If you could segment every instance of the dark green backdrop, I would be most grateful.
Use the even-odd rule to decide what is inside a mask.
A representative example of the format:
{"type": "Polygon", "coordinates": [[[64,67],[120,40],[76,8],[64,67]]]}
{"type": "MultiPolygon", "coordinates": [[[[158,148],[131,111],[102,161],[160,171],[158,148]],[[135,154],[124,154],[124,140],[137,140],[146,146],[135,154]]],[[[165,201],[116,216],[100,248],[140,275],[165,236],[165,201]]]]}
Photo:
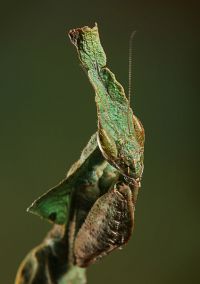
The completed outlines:
{"type": "Polygon", "coordinates": [[[89,268],[88,274],[89,284],[109,283],[157,284],[198,283],[199,269],[200,235],[198,211],[200,197],[197,176],[199,150],[198,145],[199,132],[197,127],[199,86],[198,75],[199,38],[198,7],[194,2],[146,1],[88,1],[47,0],[39,1],[1,1],[0,14],[0,186],[1,202],[0,210],[2,218],[0,236],[0,284],[12,284],[19,263],[27,252],[42,240],[51,225],[25,212],[26,208],[34,199],[63,178],[67,169],[79,156],[82,149],[96,128],[96,114],[93,91],[84,73],[80,68],[75,51],[66,35],[66,31],[72,28],[98,23],[102,42],[108,57],[108,65],[127,90],[128,66],[128,37],[133,29],[138,31],[134,41],[134,68],[132,105],[136,114],[141,118],[146,130],[145,168],[143,181],[136,210],[136,222],[134,234],[130,242],[122,251],[116,252],[89,268]]]}

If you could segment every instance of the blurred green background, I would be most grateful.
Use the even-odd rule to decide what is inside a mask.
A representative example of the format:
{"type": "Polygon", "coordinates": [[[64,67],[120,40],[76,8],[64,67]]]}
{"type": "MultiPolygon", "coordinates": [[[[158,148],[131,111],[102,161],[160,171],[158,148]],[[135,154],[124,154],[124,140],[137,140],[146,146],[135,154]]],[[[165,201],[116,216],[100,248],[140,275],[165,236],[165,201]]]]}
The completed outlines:
{"type": "Polygon", "coordinates": [[[128,39],[132,30],[138,30],[134,42],[134,68],[132,105],[136,114],[142,121],[146,130],[145,165],[144,176],[136,210],[136,222],[134,234],[130,242],[123,250],[114,253],[88,269],[88,283],[115,283],[160,284],[199,283],[200,248],[199,205],[200,199],[198,178],[199,140],[198,122],[199,104],[199,10],[197,2],[187,1],[113,1],[75,1],[51,0],[35,1],[12,1],[1,1],[0,16],[0,183],[2,224],[0,234],[0,284],[12,284],[18,265],[29,250],[40,242],[51,226],[38,218],[26,213],[26,209],[33,200],[62,179],[70,165],[78,158],[81,151],[96,128],[96,113],[93,91],[84,73],[79,66],[76,53],[66,34],[69,29],[86,25],[92,26],[98,21],[101,39],[108,58],[108,64],[127,91],[128,83],[128,39]]]}

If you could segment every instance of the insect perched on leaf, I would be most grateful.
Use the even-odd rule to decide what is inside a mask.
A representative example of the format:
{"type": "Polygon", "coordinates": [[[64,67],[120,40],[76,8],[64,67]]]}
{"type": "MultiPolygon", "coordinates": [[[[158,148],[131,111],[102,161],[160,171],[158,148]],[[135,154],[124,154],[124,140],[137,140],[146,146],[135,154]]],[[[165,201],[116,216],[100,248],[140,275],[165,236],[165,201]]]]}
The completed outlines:
{"type": "MultiPolygon", "coordinates": [[[[96,24],[93,28],[86,27],[70,30],[69,35],[71,41],[76,47],[79,59],[88,76],[90,82],[94,88],[98,122],[97,132],[93,135],[84,149],[78,161],[72,165],[63,181],[33,202],[28,211],[48,220],[55,225],[42,243],[30,252],[19,268],[15,284],[45,284],[50,283],[67,284],[86,284],[85,267],[95,262],[112,251],[126,244],[130,238],[133,230],[134,220],[134,211],[143,171],[144,137],[144,130],[141,123],[134,114],[130,106],[130,90],[131,76],[129,76],[129,94],[127,99],[123,88],[106,65],[106,56],[99,39],[98,28],[96,24]]],[[[132,42],[133,34],[130,41],[130,52],[132,42]]],[[[131,60],[128,68],[131,70],[131,60]]],[[[129,58],[131,59],[131,52],[129,58]]]]}

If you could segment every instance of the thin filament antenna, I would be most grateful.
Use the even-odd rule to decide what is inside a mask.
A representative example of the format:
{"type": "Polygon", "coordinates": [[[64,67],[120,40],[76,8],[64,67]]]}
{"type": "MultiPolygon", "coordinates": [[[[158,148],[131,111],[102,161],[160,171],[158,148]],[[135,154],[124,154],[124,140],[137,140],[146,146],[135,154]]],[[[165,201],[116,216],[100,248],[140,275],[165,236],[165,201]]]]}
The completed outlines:
{"type": "Polygon", "coordinates": [[[133,49],[133,39],[136,33],[136,31],[132,31],[132,32],[129,39],[129,49],[128,66],[128,103],[127,114],[128,130],[131,135],[130,123],[130,119],[132,119],[132,117],[130,118],[129,110],[130,108],[130,103],[132,87],[132,67],[133,59],[132,61],[133,49]]]}
{"type": "Polygon", "coordinates": [[[129,49],[128,66],[128,97],[129,105],[130,107],[130,102],[132,87],[132,71],[133,59],[132,61],[133,53],[133,39],[136,33],[136,30],[133,30],[131,34],[129,40],[129,49]]]}

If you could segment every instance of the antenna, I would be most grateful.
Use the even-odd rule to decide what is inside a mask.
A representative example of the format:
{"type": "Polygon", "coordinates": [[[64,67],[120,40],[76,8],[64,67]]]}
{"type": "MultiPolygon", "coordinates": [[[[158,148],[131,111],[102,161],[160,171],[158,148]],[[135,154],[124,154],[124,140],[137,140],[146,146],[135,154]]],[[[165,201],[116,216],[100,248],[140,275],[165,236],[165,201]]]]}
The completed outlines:
{"type": "Polygon", "coordinates": [[[130,104],[131,91],[132,77],[132,63],[133,47],[133,39],[136,33],[136,30],[133,30],[131,34],[129,40],[129,49],[128,66],[128,96],[129,106],[130,104]]]}
{"type": "Polygon", "coordinates": [[[128,127],[129,133],[131,133],[130,128],[129,111],[130,105],[131,93],[132,87],[131,89],[132,81],[132,63],[133,59],[132,61],[133,49],[133,39],[136,33],[136,30],[135,30],[133,31],[132,31],[130,36],[129,39],[129,48],[128,65],[128,102],[127,115],[128,127]]]}

